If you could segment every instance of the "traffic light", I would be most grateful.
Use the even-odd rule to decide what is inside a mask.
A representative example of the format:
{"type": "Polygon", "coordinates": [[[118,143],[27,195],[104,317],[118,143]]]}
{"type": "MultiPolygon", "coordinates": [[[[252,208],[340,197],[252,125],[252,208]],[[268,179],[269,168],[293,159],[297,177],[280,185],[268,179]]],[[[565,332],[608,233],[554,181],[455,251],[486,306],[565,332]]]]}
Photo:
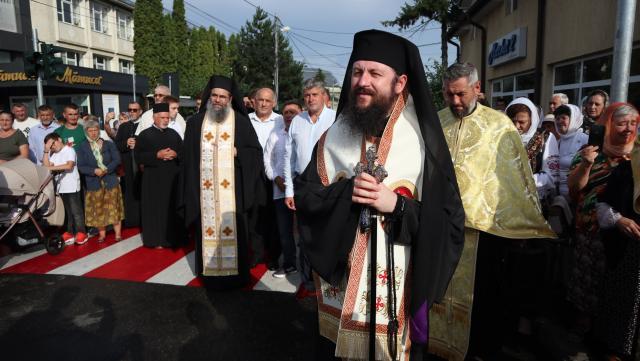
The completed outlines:
{"type": "Polygon", "coordinates": [[[42,54],[39,52],[31,52],[25,53],[24,60],[24,71],[27,77],[37,77],[40,69],[42,68],[43,64],[42,54]]]}
{"type": "Polygon", "coordinates": [[[45,79],[63,75],[65,68],[61,58],[55,56],[55,54],[65,51],[64,49],[53,45],[45,43],[41,43],[42,59],[42,64],[44,72],[44,77],[45,79]]]}

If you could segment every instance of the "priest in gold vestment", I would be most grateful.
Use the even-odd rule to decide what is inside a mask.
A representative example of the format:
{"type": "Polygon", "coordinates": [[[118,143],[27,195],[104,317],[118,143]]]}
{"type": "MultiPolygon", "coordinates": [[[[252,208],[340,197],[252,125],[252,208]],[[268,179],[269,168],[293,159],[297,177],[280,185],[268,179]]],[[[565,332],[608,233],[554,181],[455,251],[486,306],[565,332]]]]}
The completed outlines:
{"type": "Polygon", "coordinates": [[[543,239],[556,237],[543,217],[527,155],[514,125],[504,114],[482,105],[477,100],[480,89],[476,67],[468,63],[457,63],[448,68],[443,77],[443,91],[448,107],[438,113],[446,141],[450,151],[465,212],[465,241],[461,259],[446,292],[443,302],[434,306],[430,312],[430,335],[429,352],[450,360],[463,360],[467,356],[476,356],[485,360],[494,360],[501,347],[501,334],[506,327],[500,315],[506,306],[501,287],[501,279],[505,277],[504,256],[508,246],[517,239],[543,239]]]}

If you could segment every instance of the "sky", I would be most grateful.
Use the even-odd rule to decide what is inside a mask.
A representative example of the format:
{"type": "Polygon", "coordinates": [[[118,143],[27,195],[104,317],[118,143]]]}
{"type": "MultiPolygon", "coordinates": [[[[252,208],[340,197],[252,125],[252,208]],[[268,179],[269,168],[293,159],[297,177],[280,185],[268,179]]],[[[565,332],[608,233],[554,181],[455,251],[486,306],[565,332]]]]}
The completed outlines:
{"type": "MultiPolygon", "coordinates": [[[[281,34],[288,38],[295,58],[313,68],[320,68],[330,72],[342,83],[351,50],[354,32],[367,29],[377,29],[399,33],[398,28],[383,27],[381,21],[394,19],[404,3],[412,0],[325,0],[321,1],[291,0],[185,0],[185,5],[187,22],[192,26],[212,26],[227,35],[238,32],[241,27],[251,20],[258,6],[280,19],[284,27],[289,28],[281,34]]],[[[409,39],[419,47],[424,65],[430,64],[432,59],[440,60],[440,28],[439,23],[432,22],[424,26],[418,26],[398,34],[409,39]],[[419,46],[434,43],[435,45],[419,46]]],[[[455,60],[455,49],[449,44],[449,62],[455,60]]],[[[163,0],[164,9],[171,10],[173,0],[163,0]]]]}

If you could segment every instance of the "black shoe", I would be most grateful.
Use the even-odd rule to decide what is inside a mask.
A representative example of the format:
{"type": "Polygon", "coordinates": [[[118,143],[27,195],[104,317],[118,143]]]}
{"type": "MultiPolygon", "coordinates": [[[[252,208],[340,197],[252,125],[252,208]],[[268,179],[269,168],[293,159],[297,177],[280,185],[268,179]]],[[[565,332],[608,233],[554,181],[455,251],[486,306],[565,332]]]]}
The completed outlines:
{"type": "Polygon", "coordinates": [[[273,277],[278,278],[285,278],[287,275],[296,273],[297,271],[298,270],[294,267],[286,267],[288,268],[284,268],[280,269],[273,274],[273,277]]]}
{"type": "Polygon", "coordinates": [[[278,270],[279,268],[279,266],[277,262],[269,262],[267,265],[268,270],[273,271],[278,270]]]}

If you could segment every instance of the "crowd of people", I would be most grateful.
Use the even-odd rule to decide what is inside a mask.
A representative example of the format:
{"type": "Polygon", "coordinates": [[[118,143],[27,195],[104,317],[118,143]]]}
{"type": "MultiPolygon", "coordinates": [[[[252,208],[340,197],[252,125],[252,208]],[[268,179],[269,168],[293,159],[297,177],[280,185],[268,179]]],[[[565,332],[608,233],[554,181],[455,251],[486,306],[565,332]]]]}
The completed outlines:
{"type": "Polygon", "coordinates": [[[431,354],[450,360],[497,360],[511,341],[532,336],[535,319],[550,308],[563,309],[558,294],[573,311],[567,323],[573,334],[612,359],[633,359],[637,351],[640,298],[640,150],[637,146],[638,110],[629,103],[612,103],[604,90],[594,90],[581,102],[560,93],[553,94],[546,110],[523,97],[507,102],[500,98],[493,110],[483,101],[477,69],[470,63],[456,63],[445,70],[442,87],[447,108],[435,110],[416,46],[404,39],[378,30],[357,33],[339,104],[333,109],[323,82],[311,79],[303,87],[303,105],[295,100],[283,102],[281,115],[274,111],[278,103],[272,88],[263,87],[242,98],[233,79],[215,74],[209,79],[196,114],[186,120],[179,114],[179,103],[162,84],[154,89],[154,105],[144,113],[139,103],[132,102],[125,113],[108,113],[103,129],[90,116],[80,121],[77,105],[65,105],[61,119],[55,120],[51,106],[39,106],[37,120],[29,117],[22,103],[0,113],[0,163],[22,157],[59,173],[56,186],[68,215],[63,240],[80,245],[88,242],[87,229],[97,229],[98,242],[104,241],[109,226],[120,241],[122,227],[141,227],[144,246],[156,248],[176,247],[194,238],[197,273],[210,288],[238,288],[247,284],[251,267],[265,262],[278,279],[299,272],[302,282],[297,297],[317,296],[320,325],[320,355],[351,359],[366,359],[370,324],[375,321],[376,359],[395,359],[404,353],[420,360],[431,354]]]}

